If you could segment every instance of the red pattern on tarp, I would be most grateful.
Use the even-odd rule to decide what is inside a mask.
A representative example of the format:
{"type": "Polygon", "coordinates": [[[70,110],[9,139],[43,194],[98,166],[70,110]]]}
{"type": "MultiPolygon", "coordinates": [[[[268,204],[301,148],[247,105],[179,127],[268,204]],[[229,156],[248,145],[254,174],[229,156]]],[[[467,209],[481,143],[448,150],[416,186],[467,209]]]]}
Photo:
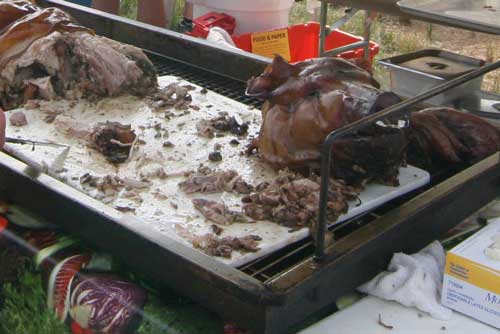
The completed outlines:
{"type": "Polygon", "coordinates": [[[53,296],[55,312],[58,318],[64,321],[67,315],[64,311],[66,307],[66,299],[70,289],[71,281],[90,260],[90,256],[86,255],[75,255],[62,266],[56,276],[54,283],[54,296],[53,296]]]}
{"type": "Polygon", "coordinates": [[[59,234],[55,231],[49,230],[31,230],[26,232],[23,236],[24,238],[30,245],[39,250],[42,250],[55,244],[58,243],[59,234]]]}
{"type": "Polygon", "coordinates": [[[9,223],[7,219],[5,217],[1,216],[0,217],[0,234],[6,229],[9,223]]]}
{"type": "Polygon", "coordinates": [[[93,334],[95,333],[93,330],[89,329],[85,329],[80,326],[77,322],[73,321],[71,323],[71,330],[72,334],[93,334]]]}
{"type": "Polygon", "coordinates": [[[246,331],[239,328],[236,323],[227,321],[227,322],[224,323],[224,334],[247,334],[247,332],[246,331]]]}

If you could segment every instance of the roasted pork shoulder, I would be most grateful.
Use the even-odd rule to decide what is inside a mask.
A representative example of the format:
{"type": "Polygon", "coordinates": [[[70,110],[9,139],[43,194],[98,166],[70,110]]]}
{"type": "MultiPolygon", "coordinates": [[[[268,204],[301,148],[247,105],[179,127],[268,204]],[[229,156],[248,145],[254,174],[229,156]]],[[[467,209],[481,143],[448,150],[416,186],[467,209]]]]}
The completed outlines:
{"type": "Polygon", "coordinates": [[[24,104],[28,100],[36,98],[51,99],[60,97],[69,99],[114,96],[127,93],[137,95],[145,95],[157,89],[157,79],[154,67],[143,52],[138,48],[95,35],[92,30],[80,25],[69,15],[60,9],[54,8],[40,9],[21,0],[5,4],[0,4],[0,24],[6,25],[0,32],[0,105],[5,109],[12,109],[24,104]]]}
{"type": "Polygon", "coordinates": [[[500,150],[500,132],[491,124],[477,116],[449,108],[442,107],[440,108],[430,108],[411,114],[411,130],[410,134],[411,146],[411,152],[413,156],[419,156],[421,161],[424,160],[427,164],[444,163],[448,164],[452,163],[469,162],[484,158],[500,150]]]}

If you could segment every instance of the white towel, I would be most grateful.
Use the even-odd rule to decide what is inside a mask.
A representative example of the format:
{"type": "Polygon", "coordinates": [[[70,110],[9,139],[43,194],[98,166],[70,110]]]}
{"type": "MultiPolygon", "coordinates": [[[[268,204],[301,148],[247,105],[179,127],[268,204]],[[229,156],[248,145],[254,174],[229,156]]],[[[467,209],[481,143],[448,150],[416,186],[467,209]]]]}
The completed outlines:
{"type": "Polygon", "coordinates": [[[217,44],[223,46],[227,48],[238,49],[235,45],[231,37],[227,31],[222,28],[218,27],[214,27],[209,30],[209,34],[207,36],[206,40],[215,44],[217,44]]]}
{"type": "Polygon", "coordinates": [[[444,269],[445,265],[445,253],[443,248],[439,242],[435,241],[418,253],[411,255],[400,253],[395,253],[386,272],[382,272],[369,282],[358,288],[361,292],[372,295],[385,300],[395,301],[407,307],[415,307],[420,310],[429,314],[434,318],[441,320],[449,320],[452,314],[451,310],[441,305],[440,300],[444,269]]]}

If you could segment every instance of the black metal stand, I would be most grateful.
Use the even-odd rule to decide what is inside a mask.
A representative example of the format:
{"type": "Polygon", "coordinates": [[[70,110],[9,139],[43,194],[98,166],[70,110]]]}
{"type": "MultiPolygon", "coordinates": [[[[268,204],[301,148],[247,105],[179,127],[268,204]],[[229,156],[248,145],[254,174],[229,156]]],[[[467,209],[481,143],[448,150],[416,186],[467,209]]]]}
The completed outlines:
{"type": "Polygon", "coordinates": [[[390,116],[394,116],[402,114],[409,114],[408,108],[415,105],[475,78],[494,70],[500,67],[500,60],[494,63],[487,65],[454,79],[437,86],[422,94],[408,99],[388,108],[352,123],[342,128],[335,130],[328,135],[322,148],[321,169],[321,183],[318,222],[315,241],[316,242],[315,259],[320,262],[325,256],[325,238],[327,226],[326,216],[329,183],[330,179],[330,168],[333,162],[332,151],[332,147],[336,140],[384,119],[390,116]]]}
{"type": "Polygon", "coordinates": [[[325,40],[330,31],[340,28],[359,12],[359,9],[351,8],[346,9],[345,15],[329,26],[327,26],[328,8],[328,1],[324,0],[321,1],[320,20],[319,54],[321,57],[338,55],[344,52],[357,49],[363,47],[364,49],[364,58],[368,59],[370,55],[370,47],[371,25],[376,16],[376,12],[370,10],[366,10],[365,13],[363,40],[358,42],[339,47],[332,50],[325,51],[325,40]]]}

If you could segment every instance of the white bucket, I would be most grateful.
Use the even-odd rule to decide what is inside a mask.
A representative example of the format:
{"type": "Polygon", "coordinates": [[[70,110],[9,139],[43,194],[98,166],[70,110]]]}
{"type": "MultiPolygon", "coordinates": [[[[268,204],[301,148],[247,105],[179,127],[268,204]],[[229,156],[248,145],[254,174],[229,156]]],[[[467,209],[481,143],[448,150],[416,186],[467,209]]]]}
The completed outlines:
{"type": "Polygon", "coordinates": [[[295,0],[192,0],[193,5],[193,19],[210,12],[218,12],[227,14],[233,16],[236,20],[236,27],[235,34],[240,34],[263,31],[287,27],[289,22],[289,13],[294,1],[295,0]]]}

